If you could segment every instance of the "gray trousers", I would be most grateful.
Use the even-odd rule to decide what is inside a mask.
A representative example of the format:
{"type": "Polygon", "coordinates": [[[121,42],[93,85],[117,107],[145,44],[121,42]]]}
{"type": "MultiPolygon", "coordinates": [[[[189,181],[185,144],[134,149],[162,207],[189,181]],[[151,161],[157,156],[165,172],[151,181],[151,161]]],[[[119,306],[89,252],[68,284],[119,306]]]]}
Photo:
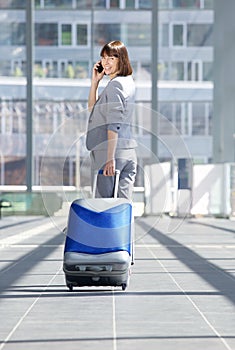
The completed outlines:
{"type": "MultiPolygon", "coordinates": [[[[132,201],[132,194],[136,175],[137,167],[137,158],[135,149],[117,149],[115,155],[116,169],[120,171],[120,177],[118,189],[118,198],[126,198],[132,201]]],[[[97,183],[96,198],[109,198],[113,197],[114,187],[114,177],[110,176],[98,175],[97,183]]],[[[92,183],[93,185],[94,173],[97,170],[103,169],[107,159],[107,150],[96,150],[91,152],[91,173],[92,183]]]]}

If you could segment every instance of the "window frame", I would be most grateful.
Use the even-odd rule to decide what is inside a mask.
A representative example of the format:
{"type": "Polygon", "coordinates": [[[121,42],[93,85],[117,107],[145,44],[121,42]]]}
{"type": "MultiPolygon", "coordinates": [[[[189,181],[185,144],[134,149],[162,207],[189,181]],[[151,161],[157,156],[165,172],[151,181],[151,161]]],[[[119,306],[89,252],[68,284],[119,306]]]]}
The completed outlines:
{"type": "Polygon", "coordinates": [[[187,69],[187,80],[190,81],[203,81],[203,61],[198,59],[195,59],[187,62],[187,67],[190,63],[191,65],[191,77],[189,78],[188,66],[187,69]],[[196,79],[196,72],[198,68],[198,79],[196,79]]]}
{"type": "Polygon", "coordinates": [[[90,47],[91,35],[91,27],[89,22],[85,21],[81,21],[72,23],[68,23],[68,22],[63,21],[58,23],[58,47],[66,49],[67,48],[73,48],[77,47],[82,48],[88,48],[90,47]],[[85,45],[78,45],[77,42],[77,26],[79,25],[86,25],[87,31],[87,44],[85,45]],[[62,31],[62,26],[64,25],[71,25],[71,46],[69,43],[68,45],[62,44],[62,36],[63,32],[62,31]]]}

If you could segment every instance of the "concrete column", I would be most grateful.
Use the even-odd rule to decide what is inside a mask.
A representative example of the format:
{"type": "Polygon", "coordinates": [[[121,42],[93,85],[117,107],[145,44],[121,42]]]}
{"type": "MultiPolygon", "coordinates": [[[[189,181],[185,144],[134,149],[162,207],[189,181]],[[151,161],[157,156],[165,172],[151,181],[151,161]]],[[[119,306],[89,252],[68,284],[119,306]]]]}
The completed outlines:
{"type": "Polygon", "coordinates": [[[151,120],[152,126],[151,124],[152,129],[151,140],[151,147],[153,158],[153,162],[156,162],[156,158],[158,157],[158,120],[157,116],[158,106],[158,89],[157,85],[158,79],[158,0],[152,2],[152,43],[151,45],[152,53],[151,57],[152,61],[151,67],[152,83],[152,116],[151,120]]]}
{"type": "Polygon", "coordinates": [[[26,134],[26,179],[27,191],[30,192],[32,191],[33,179],[33,76],[34,54],[34,1],[27,0],[26,5],[26,51],[27,59],[26,57],[27,65],[27,112],[26,129],[27,127],[26,134]]]}
{"type": "Polygon", "coordinates": [[[235,7],[235,0],[227,0],[223,1],[219,0],[214,0],[214,9],[215,13],[214,24],[214,101],[213,124],[213,161],[218,163],[225,162],[235,162],[235,46],[234,42],[235,34],[235,23],[234,19],[235,7]]]}

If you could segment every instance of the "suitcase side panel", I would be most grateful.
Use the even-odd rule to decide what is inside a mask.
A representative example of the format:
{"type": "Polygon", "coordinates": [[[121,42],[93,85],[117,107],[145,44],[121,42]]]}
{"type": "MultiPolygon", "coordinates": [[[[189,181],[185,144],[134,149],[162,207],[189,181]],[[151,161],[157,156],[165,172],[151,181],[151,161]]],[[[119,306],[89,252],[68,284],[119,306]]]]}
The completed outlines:
{"type": "Polygon", "coordinates": [[[91,254],[100,254],[122,250],[126,251],[131,255],[131,230],[132,208],[130,203],[121,204],[110,209],[100,212],[95,212],[81,206],[76,202],[71,205],[69,216],[67,234],[65,245],[65,252],[77,252],[91,254]]]}

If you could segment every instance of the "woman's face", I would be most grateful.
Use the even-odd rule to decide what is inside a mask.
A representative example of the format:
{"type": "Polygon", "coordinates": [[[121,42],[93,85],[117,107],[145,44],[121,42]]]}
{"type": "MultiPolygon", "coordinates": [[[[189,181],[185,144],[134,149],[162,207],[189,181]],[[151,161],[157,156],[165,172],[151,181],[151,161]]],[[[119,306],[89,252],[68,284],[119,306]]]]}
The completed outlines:
{"type": "Polygon", "coordinates": [[[104,69],[106,75],[110,75],[109,76],[111,79],[117,75],[118,71],[118,58],[114,56],[109,56],[105,54],[104,55],[101,59],[102,65],[104,69]]]}

